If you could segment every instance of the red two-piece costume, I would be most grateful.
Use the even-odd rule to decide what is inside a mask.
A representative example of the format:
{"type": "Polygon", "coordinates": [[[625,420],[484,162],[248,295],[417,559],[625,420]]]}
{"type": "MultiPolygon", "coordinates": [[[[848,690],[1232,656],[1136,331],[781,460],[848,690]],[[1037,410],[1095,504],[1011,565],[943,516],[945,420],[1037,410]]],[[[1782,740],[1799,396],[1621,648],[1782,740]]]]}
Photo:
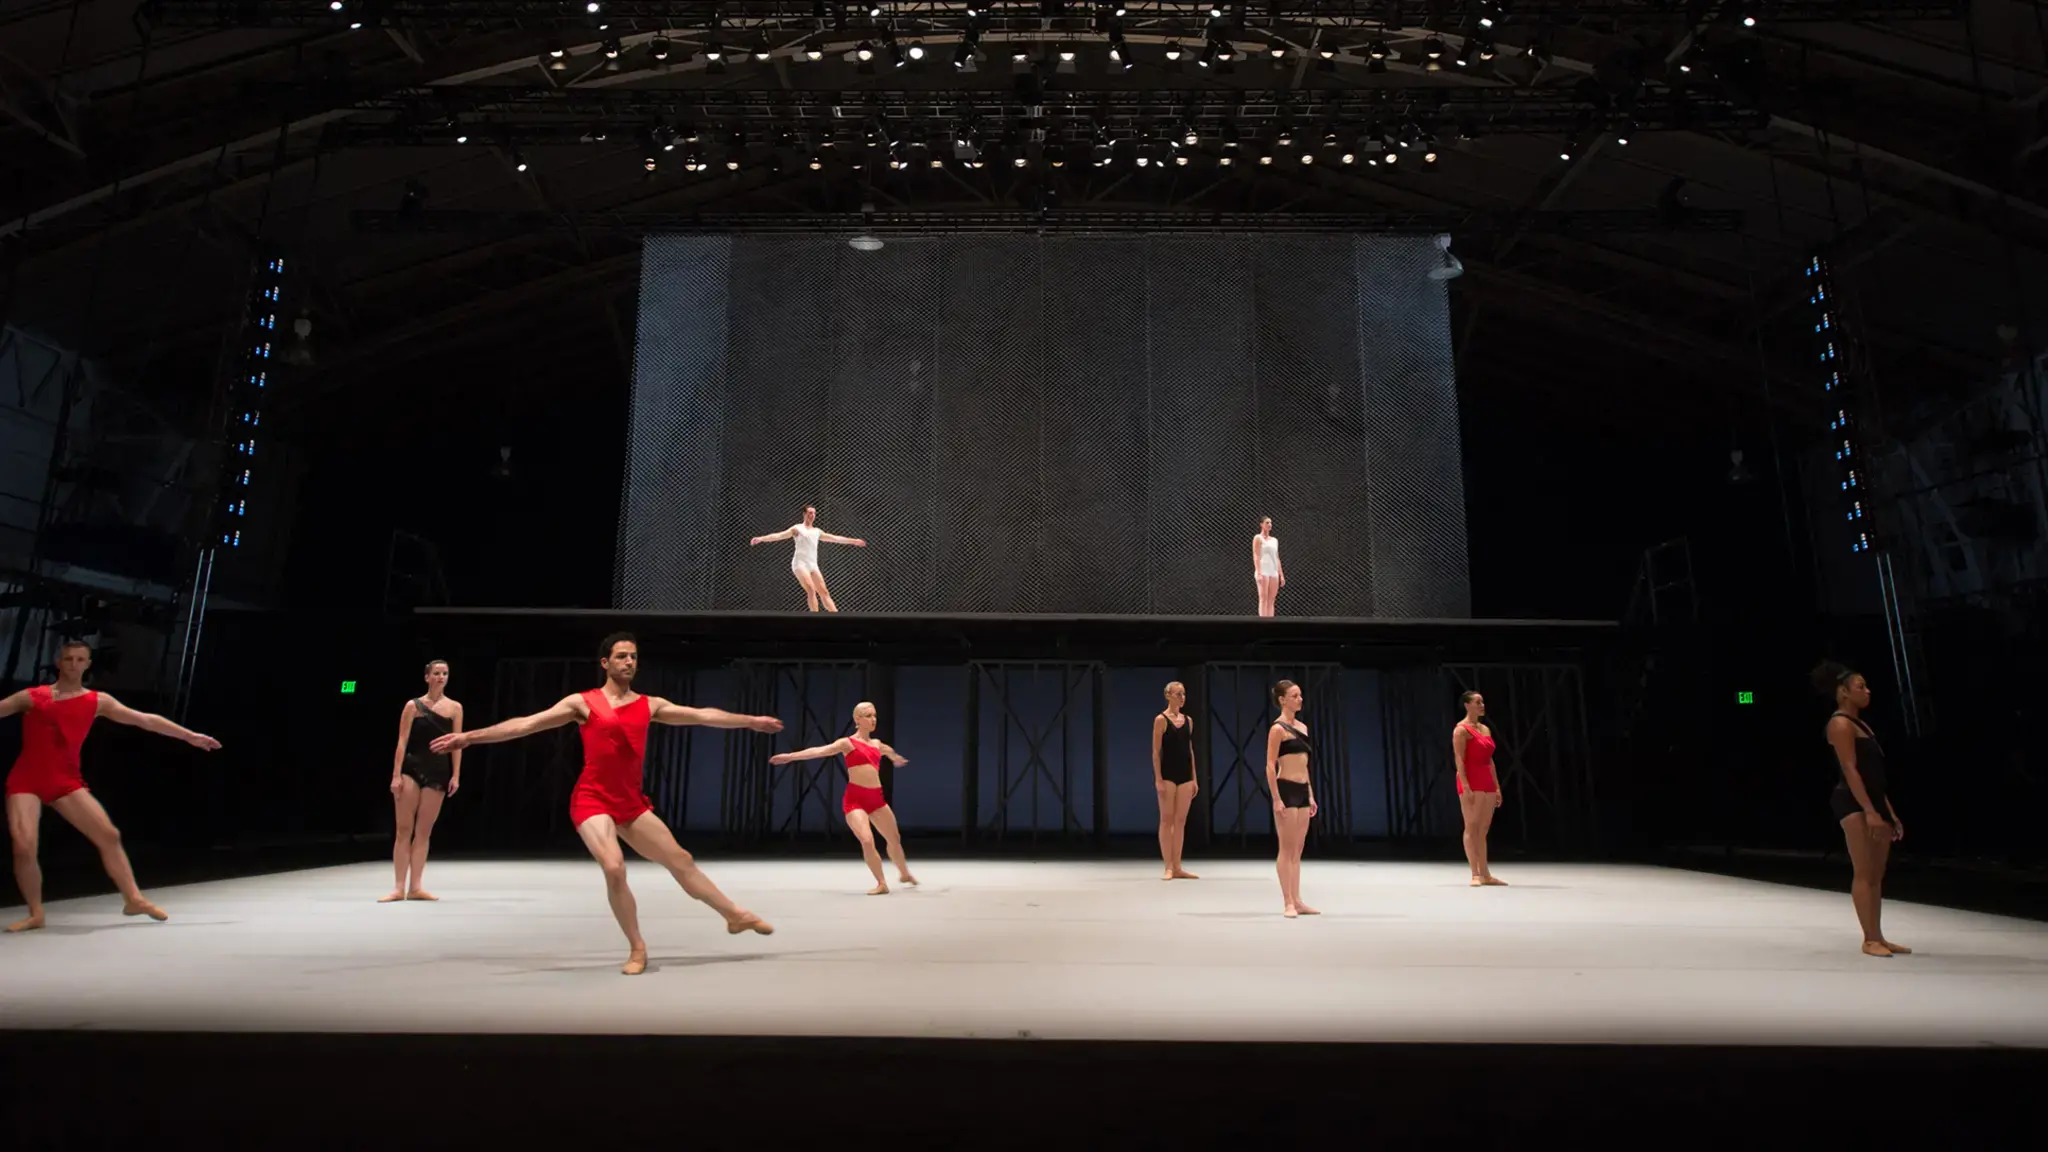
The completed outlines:
{"type": "MultiPolygon", "coordinates": [[[[1499,791],[1494,771],[1493,756],[1496,746],[1495,740],[1472,725],[1464,724],[1468,734],[1464,755],[1465,761],[1465,776],[1470,785],[1470,791],[1478,793],[1490,793],[1499,791]]],[[[1462,781],[1457,790],[1462,795],[1468,790],[1462,781]]]]}
{"type": "Polygon", "coordinates": [[[600,688],[581,693],[590,714],[579,730],[584,752],[584,764],[572,794],[570,806],[572,825],[578,827],[594,816],[607,815],[622,827],[651,809],[651,803],[643,793],[644,757],[652,709],[646,696],[639,696],[622,708],[614,708],[600,688]]]}
{"type": "Polygon", "coordinates": [[[871,766],[879,771],[882,756],[879,749],[849,736],[850,751],[844,757],[850,780],[843,796],[843,812],[849,814],[857,810],[870,813],[888,805],[883,788],[861,786],[851,783],[851,769],[860,766],[871,766]]]}
{"type": "Polygon", "coordinates": [[[23,714],[21,751],[6,779],[5,794],[34,794],[45,806],[85,787],[80,770],[80,749],[97,715],[98,692],[89,690],[59,701],[49,685],[30,687],[30,709],[23,714]]]}

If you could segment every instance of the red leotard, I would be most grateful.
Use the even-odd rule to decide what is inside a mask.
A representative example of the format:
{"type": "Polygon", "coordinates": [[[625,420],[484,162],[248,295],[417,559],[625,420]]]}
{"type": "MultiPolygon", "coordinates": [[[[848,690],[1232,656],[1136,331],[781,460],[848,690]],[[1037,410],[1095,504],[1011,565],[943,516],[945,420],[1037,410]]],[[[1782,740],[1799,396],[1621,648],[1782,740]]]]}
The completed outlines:
{"type": "MultiPolygon", "coordinates": [[[[1481,732],[1476,727],[1460,722],[1467,729],[1468,737],[1464,753],[1465,765],[1465,776],[1472,792],[1489,793],[1498,791],[1492,760],[1496,744],[1491,736],[1481,732]]],[[[1462,796],[1467,790],[1462,781],[1457,790],[1462,796]]]]}
{"type": "MultiPolygon", "coordinates": [[[[888,805],[883,789],[879,787],[866,787],[853,784],[850,779],[843,798],[843,812],[848,813],[858,810],[871,813],[888,805]]],[[[882,756],[879,749],[854,738],[848,737],[851,749],[844,757],[850,778],[852,768],[859,766],[871,766],[879,770],[882,756]]]]}
{"type": "Polygon", "coordinates": [[[44,805],[86,788],[80,773],[80,749],[96,717],[98,693],[90,690],[62,700],[55,699],[52,686],[43,685],[29,688],[30,708],[22,717],[21,751],[5,781],[5,794],[34,794],[44,805]]]}
{"type": "Polygon", "coordinates": [[[639,696],[622,708],[614,709],[600,688],[581,693],[590,713],[579,732],[584,750],[584,765],[571,796],[570,811],[573,826],[579,827],[593,816],[609,815],[617,825],[626,825],[651,809],[651,803],[642,792],[646,740],[651,714],[647,696],[639,696]]]}

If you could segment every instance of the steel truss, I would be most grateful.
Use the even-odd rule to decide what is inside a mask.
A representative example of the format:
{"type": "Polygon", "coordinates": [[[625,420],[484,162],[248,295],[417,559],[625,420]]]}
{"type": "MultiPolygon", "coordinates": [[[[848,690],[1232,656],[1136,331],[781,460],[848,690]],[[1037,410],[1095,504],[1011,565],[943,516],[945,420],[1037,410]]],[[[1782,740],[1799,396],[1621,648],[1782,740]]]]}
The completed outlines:
{"type": "MultiPolygon", "coordinates": [[[[322,139],[329,148],[363,144],[457,146],[469,140],[518,144],[585,144],[613,131],[624,137],[642,128],[665,145],[676,138],[710,151],[746,150],[748,141],[729,139],[734,132],[767,131],[791,134],[786,146],[819,148],[926,144],[952,151],[987,128],[1015,121],[1020,146],[1179,144],[1191,128],[1201,148],[1227,147],[1241,138],[1248,144],[1290,128],[1299,135],[1297,152],[1323,145],[1326,133],[1379,137],[1408,125],[1451,133],[1534,133],[1566,135],[1591,131],[1738,131],[1767,127],[1768,113],[1711,91],[1646,82],[1620,98],[1599,88],[1423,85],[1229,89],[1183,88],[1021,92],[1006,76],[1003,83],[921,89],[576,88],[564,89],[451,85],[353,100],[353,118],[327,125],[322,139]]],[[[1002,152],[994,142],[975,151],[1002,152]]]]}
{"type": "Polygon", "coordinates": [[[418,232],[475,235],[523,235],[543,230],[620,231],[638,235],[650,233],[839,233],[900,234],[1041,232],[1053,229],[1066,234],[1245,232],[1277,234],[1430,234],[1447,231],[1461,237],[1518,232],[1549,234],[1603,234],[1659,231],[1728,232],[1740,230],[1745,220],[1741,210],[1689,210],[1677,217],[1655,210],[1559,210],[1526,214],[1477,212],[1367,212],[1279,213],[1085,209],[1044,211],[1021,207],[1011,210],[907,211],[864,213],[668,213],[634,212],[518,213],[358,210],[351,215],[354,229],[364,232],[418,232]]]}
{"type": "Polygon", "coordinates": [[[1272,834],[1272,798],[1265,781],[1266,736],[1276,714],[1272,690],[1277,681],[1288,678],[1301,686],[1305,702],[1301,717],[1310,731],[1310,769],[1319,812],[1310,825],[1310,842],[1349,839],[1352,829],[1348,727],[1343,692],[1343,669],[1339,664],[1213,663],[1202,666],[1208,722],[1199,734],[1219,733],[1217,746],[1197,768],[1208,771],[1199,794],[1208,837],[1236,836],[1241,847],[1252,834],[1272,834]]]}
{"type": "MultiPolygon", "coordinates": [[[[467,27],[497,23],[531,27],[639,29],[765,26],[793,30],[854,27],[888,21],[907,31],[973,25],[987,29],[1084,30],[1099,27],[1099,5],[1072,0],[1058,4],[1051,15],[1042,0],[991,0],[985,3],[890,0],[879,19],[867,17],[868,5],[810,0],[604,0],[596,17],[578,0],[347,0],[337,9],[327,0],[144,0],[139,18],[158,27],[335,27],[364,26],[467,27]]],[[[1255,5],[1236,0],[1222,6],[1224,18],[1212,17],[1210,5],[1166,0],[1136,0],[1118,5],[1125,27],[1169,26],[1200,31],[1216,23],[1232,27],[1301,25],[1400,31],[1402,7],[1380,0],[1263,0],[1255,5]]],[[[1408,9],[1418,23],[1426,15],[1448,29],[1509,8],[1515,21],[1602,19],[1643,23],[1738,22],[1735,6],[1723,4],[1707,15],[1697,6],[1641,0],[1518,0],[1506,5],[1480,0],[1440,0],[1408,9]]],[[[1763,10],[1771,24],[1955,18],[1963,9],[1956,0],[1774,0],[1763,10]]]]}
{"type": "Polygon", "coordinates": [[[1107,841],[1107,769],[1104,664],[1093,661],[974,661],[967,668],[965,773],[963,783],[962,840],[991,835],[998,844],[1006,841],[1010,833],[1010,813],[1019,789],[1030,784],[1030,843],[1040,839],[1040,784],[1045,785],[1060,810],[1060,839],[1070,841],[1085,829],[1073,806],[1075,757],[1072,748],[1072,723],[1078,705],[1090,709],[1090,742],[1086,765],[1093,802],[1089,833],[1099,842],[1107,841]],[[981,770],[986,753],[991,753],[996,793],[994,809],[988,820],[981,820],[981,770]],[[1043,685],[1047,676],[1053,676],[1059,692],[1049,708],[1018,688],[1019,673],[1030,689],[1043,685]],[[984,689],[995,706],[996,732],[992,744],[982,726],[984,689]],[[1012,732],[1022,738],[1026,751],[1022,765],[1012,765],[1012,732]],[[1057,733],[1056,770],[1047,751],[1057,733]]]}
{"type": "MultiPolygon", "coordinates": [[[[851,713],[854,705],[864,700],[874,703],[883,721],[893,720],[893,668],[859,660],[819,661],[742,659],[731,664],[733,709],[746,715],[774,715],[785,722],[784,733],[774,737],[735,729],[726,732],[721,826],[727,834],[758,840],[779,834],[793,840],[805,834],[836,835],[845,829],[837,802],[846,780],[840,758],[799,761],[781,766],[769,765],[768,760],[777,747],[793,750],[830,743],[852,733],[851,713]]],[[[885,796],[893,794],[893,767],[885,761],[880,770],[885,796]]]]}

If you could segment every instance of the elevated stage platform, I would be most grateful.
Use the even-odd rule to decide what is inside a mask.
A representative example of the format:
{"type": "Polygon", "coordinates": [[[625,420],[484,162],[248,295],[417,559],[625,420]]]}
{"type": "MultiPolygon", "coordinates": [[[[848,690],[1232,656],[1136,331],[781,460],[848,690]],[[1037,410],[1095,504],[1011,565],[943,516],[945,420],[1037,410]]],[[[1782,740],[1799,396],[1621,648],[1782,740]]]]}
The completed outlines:
{"type": "Polygon", "coordinates": [[[500,656],[557,656],[591,651],[608,632],[630,631],[640,638],[649,655],[708,662],[738,658],[830,660],[863,659],[903,663],[957,663],[969,660],[1091,660],[1114,664],[1179,666],[1224,660],[1331,661],[1353,666],[1390,667],[1426,662],[1523,662],[1572,658],[1614,642],[1620,630],[1616,622],[1556,620],[1417,620],[1341,617],[1171,616],[756,612],[644,612],[613,610],[417,608],[417,631],[435,641],[496,649],[500,656]]]}

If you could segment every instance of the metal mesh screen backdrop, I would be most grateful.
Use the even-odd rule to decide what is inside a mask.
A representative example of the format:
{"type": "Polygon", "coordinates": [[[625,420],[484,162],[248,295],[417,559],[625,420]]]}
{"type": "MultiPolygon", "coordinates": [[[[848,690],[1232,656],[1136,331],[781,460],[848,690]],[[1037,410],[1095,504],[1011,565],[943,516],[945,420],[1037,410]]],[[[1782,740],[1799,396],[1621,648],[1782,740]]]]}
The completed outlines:
{"type": "Polygon", "coordinates": [[[1468,617],[1470,603],[1458,423],[1446,287],[1426,274],[1441,259],[1431,237],[1195,235],[965,235],[895,238],[868,252],[830,235],[650,236],[645,243],[615,606],[643,610],[804,610],[806,597],[790,571],[793,542],[748,547],[749,538],[787,529],[813,504],[824,532],[867,540],[866,549],[820,543],[820,566],[841,611],[1249,616],[1257,610],[1251,542],[1262,516],[1272,516],[1288,583],[1278,602],[1281,616],[1468,617]]]}

